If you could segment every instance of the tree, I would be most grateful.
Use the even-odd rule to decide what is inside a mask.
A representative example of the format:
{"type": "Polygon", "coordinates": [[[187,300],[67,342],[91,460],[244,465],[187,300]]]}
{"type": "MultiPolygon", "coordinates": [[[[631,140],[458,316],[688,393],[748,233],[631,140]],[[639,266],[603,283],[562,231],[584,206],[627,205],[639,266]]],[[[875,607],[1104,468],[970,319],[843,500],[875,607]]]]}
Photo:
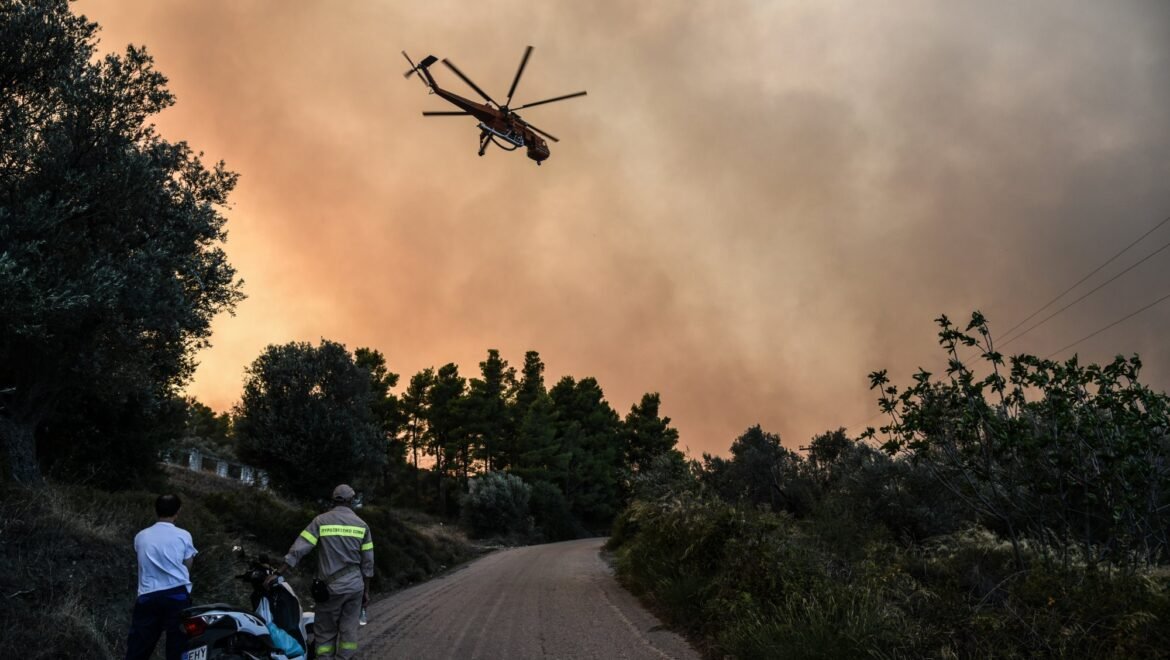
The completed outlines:
{"type": "Polygon", "coordinates": [[[703,480],[725,499],[731,501],[746,500],[758,505],[767,505],[774,511],[788,510],[794,513],[804,513],[805,504],[803,494],[794,492],[795,481],[800,469],[801,459],[797,454],[783,447],[780,436],[763,431],[759,425],[754,425],[732,443],[730,450],[732,456],[729,460],[704,454],[703,480]]]}
{"type": "Polygon", "coordinates": [[[520,476],[529,483],[544,481],[561,484],[567,482],[567,476],[572,455],[570,451],[565,450],[557,439],[557,412],[552,398],[546,393],[542,393],[527,406],[527,411],[521,420],[517,432],[517,445],[523,449],[512,462],[511,472],[520,476]]]}
{"type": "MultiPolygon", "coordinates": [[[[906,456],[929,469],[939,485],[972,513],[1011,540],[1018,565],[1023,566],[1021,547],[1026,538],[1066,564],[1074,553],[1088,566],[1106,562],[1128,566],[1165,559],[1170,537],[1170,398],[1139,383],[1140,359],[1117,357],[1111,364],[1081,366],[1076,356],[1062,363],[1023,354],[1006,359],[995,348],[986,318],[976,311],[963,331],[945,316],[938,318],[940,344],[949,356],[946,378],[937,380],[921,369],[904,391],[890,384],[885,370],[870,374],[871,386],[881,391],[880,406],[891,422],[882,428],[889,454],[906,456]],[[979,378],[959,355],[960,347],[975,348],[988,372],[979,378]]],[[[876,430],[868,429],[865,437],[876,437],[876,430]]]]}
{"type": "Polygon", "coordinates": [[[407,390],[403,394],[400,402],[402,421],[401,432],[404,443],[411,453],[414,467],[418,470],[420,454],[427,451],[429,431],[427,421],[429,391],[434,382],[435,370],[429,367],[411,377],[407,390]]]}
{"type": "Polygon", "coordinates": [[[448,477],[453,477],[465,483],[467,479],[470,465],[470,448],[466,431],[465,404],[466,380],[460,376],[457,364],[449,363],[439,368],[428,391],[427,412],[427,423],[431,444],[429,451],[435,458],[434,470],[438,478],[437,482],[440,510],[443,515],[451,515],[452,503],[448,491],[448,477]]]}
{"type": "Polygon", "coordinates": [[[185,402],[177,396],[157,397],[146,391],[132,389],[124,391],[92,391],[72,396],[47,416],[36,434],[37,449],[44,472],[59,482],[85,483],[91,486],[110,490],[133,489],[151,489],[162,482],[159,466],[160,449],[169,446],[184,433],[185,402]]]}
{"type": "Polygon", "coordinates": [[[550,391],[555,413],[556,443],[560,452],[569,455],[567,468],[554,483],[559,486],[572,505],[573,510],[582,520],[595,525],[607,525],[620,506],[619,484],[623,468],[624,453],[620,435],[620,419],[607,402],[595,378],[587,377],[578,382],[566,375],[550,391]]]}
{"type": "Polygon", "coordinates": [[[268,347],[249,367],[242,398],[235,411],[236,427],[243,459],[265,467],[280,490],[306,497],[320,497],[338,483],[370,484],[376,479],[387,458],[385,429],[375,413],[376,396],[370,371],[357,363],[343,345],[323,339],[318,348],[303,342],[268,347]]]}
{"type": "Polygon", "coordinates": [[[232,421],[229,413],[219,413],[192,397],[184,399],[185,408],[184,423],[181,443],[203,447],[222,457],[236,457],[235,439],[232,421]]]}
{"type": "Polygon", "coordinates": [[[373,402],[371,406],[374,419],[383,437],[386,456],[382,474],[382,483],[383,493],[392,496],[397,493],[407,472],[407,445],[399,436],[399,428],[403,422],[400,400],[390,390],[398,385],[399,375],[388,370],[384,354],[372,348],[357,348],[354,353],[354,362],[369,373],[373,402]]]}
{"type": "Polygon", "coordinates": [[[849,438],[844,428],[839,428],[834,431],[828,431],[814,437],[806,448],[806,470],[814,481],[822,488],[829,488],[844,475],[840,474],[847,471],[848,466],[845,459],[851,455],[851,451],[856,443],[849,438]]]}
{"type": "MultiPolygon", "coordinates": [[[[221,245],[225,238],[223,210],[237,177],[220,163],[208,170],[186,144],[163,140],[148,119],[174,102],[146,50],[129,46],[123,54],[95,57],[97,25],[70,13],[66,0],[8,1],[0,9],[0,182],[0,365],[0,432],[10,477],[27,485],[41,482],[36,435],[56,411],[77,410],[103,401],[120,408],[162,411],[194,371],[193,352],[207,344],[211,319],[220,311],[230,311],[243,295],[221,245]]],[[[91,442],[107,443],[111,434],[99,433],[91,442]]]]}
{"type": "Polygon", "coordinates": [[[371,393],[373,397],[372,410],[377,423],[388,440],[395,440],[400,422],[399,399],[389,391],[398,385],[399,375],[389,371],[383,354],[375,349],[367,348],[357,348],[354,353],[354,363],[369,373],[371,393]]]}
{"type": "Polygon", "coordinates": [[[504,447],[506,440],[515,434],[509,417],[507,394],[515,388],[515,370],[509,367],[507,361],[503,360],[496,349],[489,349],[487,359],[479,363],[482,379],[472,379],[467,397],[468,430],[476,444],[475,457],[483,461],[485,471],[492,472],[507,466],[507,452],[504,447]]]}
{"type": "Polygon", "coordinates": [[[543,375],[545,366],[537,351],[528,351],[525,355],[524,364],[521,371],[521,376],[517,385],[514,402],[518,417],[523,417],[530,405],[546,392],[543,375]]]}
{"type": "Polygon", "coordinates": [[[185,431],[186,435],[207,440],[216,445],[227,445],[230,441],[232,430],[231,419],[229,413],[217,413],[211,408],[192,397],[187,397],[186,402],[185,431]]]}
{"type": "Polygon", "coordinates": [[[525,355],[524,363],[519,378],[512,377],[512,390],[507,395],[508,431],[500,444],[498,458],[501,466],[512,469],[518,465],[524,454],[533,450],[526,442],[522,427],[531,407],[538,399],[547,395],[543,377],[545,367],[537,351],[528,351],[525,355]]]}
{"type": "Polygon", "coordinates": [[[625,448],[625,460],[630,469],[635,473],[648,469],[655,458],[674,449],[679,436],[677,430],[669,426],[670,417],[659,417],[660,397],[659,393],[648,393],[643,395],[640,403],[632,406],[623,423],[622,432],[625,448]]]}

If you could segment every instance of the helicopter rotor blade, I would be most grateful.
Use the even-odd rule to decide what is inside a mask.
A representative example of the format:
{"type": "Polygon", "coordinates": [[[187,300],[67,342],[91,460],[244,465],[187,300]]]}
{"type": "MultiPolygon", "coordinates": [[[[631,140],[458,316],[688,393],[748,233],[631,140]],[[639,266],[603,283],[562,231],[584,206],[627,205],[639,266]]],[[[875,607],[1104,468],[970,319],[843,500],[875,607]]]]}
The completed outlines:
{"type": "Polygon", "coordinates": [[[411,67],[408,71],[404,73],[404,77],[408,78],[416,72],[417,68],[413,61],[409,57],[405,51],[401,51],[405,59],[410,63],[411,67]]]}
{"type": "Polygon", "coordinates": [[[531,45],[527,46],[509,91],[505,106],[509,105],[524,70],[527,62],[533,49],[531,45]]]}
{"type": "Polygon", "coordinates": [[[552,135],[534,126],[526,121],[522,120],[520,121],[529,128],[552,140],[554,142],[559,142],[559,139],[552,135]]]}
{"type": "Polygon", "coordinates": [[[565,95],[523,105],[512,109],[514,111],[554,102],[568,99],[586,95],[586,90],[574,93],[565,95]]]}
{"type": "Polygon", "coordinates": [[[465,75],[451,62],[447,58],[441,61],[461,79],[477,92],[478,94],[486,100],[499,107],[499,104],[496,102],[465,75]]]}
{"type": "Polygon", "coordinates": [[[423,111],[423,116],[464,116],[471,115],[471,113],[466,111],[423,111]]]}

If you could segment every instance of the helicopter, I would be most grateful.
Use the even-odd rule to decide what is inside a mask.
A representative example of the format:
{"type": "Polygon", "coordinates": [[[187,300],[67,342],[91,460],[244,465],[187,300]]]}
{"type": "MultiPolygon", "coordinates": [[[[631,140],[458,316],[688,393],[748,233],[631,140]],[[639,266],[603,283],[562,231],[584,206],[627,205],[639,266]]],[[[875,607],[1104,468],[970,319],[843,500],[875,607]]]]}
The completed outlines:
{"type": "Polygon", "coordinates": [[[509,152],[525,147],[528,157],[539,165],[550,156],[548,145],[540,136],[546,137],[554,142],[559,142],[557,138],[522,119],[515,111],[586,95],[586,90],[526,104],[513,108],[510,105],[518,83],[533,50],[533,46],[527,46],[505,101],[502,105],[493,99],[446,58],[440,61],[481,96],[488,103],[479,103],[440,88],[428,68],[439,60],[430,54],[416,65],[406,53],[402,53],[412,67],[403,76],[408,78],[417,72],[430,93],[437,95],[461,109],[457,111],[423,111],[423,116],[472,116],[479,120],[480,140],[478,155],[483,156],[489,144],[493,144],[509,152]]]}

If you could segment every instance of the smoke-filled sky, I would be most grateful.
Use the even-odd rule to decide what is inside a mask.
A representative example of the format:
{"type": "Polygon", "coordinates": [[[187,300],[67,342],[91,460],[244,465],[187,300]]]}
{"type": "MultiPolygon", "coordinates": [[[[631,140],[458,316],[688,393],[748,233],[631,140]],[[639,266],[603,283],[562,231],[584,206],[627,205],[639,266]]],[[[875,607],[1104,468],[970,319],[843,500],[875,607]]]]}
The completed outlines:
{"type": "MultiPolygon", "coordinates": [[[[550,385],[564,375],[596,377],[621,415],[647,391],[659,391],[689,453],[722,453],[745,428],[758,423],[795,448],[820,431],[846,426],[853,432],[880,421],[865,375],[884,367],[902,384],[917,366],[942,371],[933,319],[943,312],[961,320],[980,308],[1001,334],[1170,215],[1170,4],[1163,2],[782,2],[778,0],[504,1],[80,0],[73,7],[101,24],[103,49],[145,44],[179,100],[157,120],[164,136],[184,140],[242,175],[229,215],[228,251],[249,295],[233,317],[221,317],[189,392],[220,411],[238,400],[246,367],[268,344],[326,339],[379,349],[402,377],[453,361],[470,377],[491,347],[518,367],[529,348],[542,353],[550,385]],[[495,149],[476,157],[478,131],[471,117],[422,117],[419,111],[454,109],[402,74],[408,66],[398,51],[449,58],[491,95],[504,98],[526,44],[535,48],[515,98],[524,103],[585,89],[589,96],[522,111],[524,118],[561,139],[544,165],[495,149]]],[[[1170,293],[1169,248],[1003,349],[1045,356],[1170,293]]],[[[1148,383],[1170,388],[1169,300],[1055,356],[1102,362],[1119,353],[1141,353],[1148,383]]],[[[1032,323],[1169,242],[1169,222],[1032,323]]],[[[433,69],[440,84],[471,98],[475,94],[442,66],[433,69]]]]}

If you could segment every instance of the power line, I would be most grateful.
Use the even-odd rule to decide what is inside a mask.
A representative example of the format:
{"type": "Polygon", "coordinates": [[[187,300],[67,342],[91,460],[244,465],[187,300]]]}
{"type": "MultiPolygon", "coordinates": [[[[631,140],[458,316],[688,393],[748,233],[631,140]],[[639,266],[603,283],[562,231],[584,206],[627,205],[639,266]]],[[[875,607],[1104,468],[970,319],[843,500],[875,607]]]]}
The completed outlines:
{"type": "Polygon", "coordinates": [[[1170,247],[1170,241],[1153,252],[1112,277],[1096,287],[1025,330],[1017,335],[1003,342],[1000,346],[1005,346],[1034,330],[1053,318],[1091,295],[1156,255],[1170,247]]]}
{"type": "MultiPolygon", "coordinates": [[[[1011,333],[1042,312],[1106,267],[1146,238],[1170,222],[1169,215],[1150,229],[1088,273],[1072,285],[1027,316],[1005,332],[1003,336],[1009,338],[1000,345],[1005,346],[1030,332],[1146,261],[1169,247],[1170,243],[1164,245],[1103,283],[1012,338],[1011,333]]],[[[1170,298],[1170,294],[1167,295],[1046,356],[1047,359],[1079,344],[1125,321],[1170,298]]],[[[860,424],[849,425],[850,429],[863,424],[866,425],[885,414],[879,412],[860,424]]],[[[978,351],[961,359],[960,363],[965,366],[967,361],[980,352],[978,351]]]]}
{"type": "Polygon", "coordinates": [[[1046,356],[1046,360],[1093,337],[1141,313],[1170,298],[1170,292],[1162,297],[1096,331],[1046,356]]]}
{"type": "Polygon", "coordinates": [[[1166,216],[1162,221],[1090,272],[1064,291],[1033,312],[1003,334],[1004,338],[1010,336],[1012,332],[1046,309],[1090,278],[1109,264],[1170,221],[1170,216],[1166,216]]]}

